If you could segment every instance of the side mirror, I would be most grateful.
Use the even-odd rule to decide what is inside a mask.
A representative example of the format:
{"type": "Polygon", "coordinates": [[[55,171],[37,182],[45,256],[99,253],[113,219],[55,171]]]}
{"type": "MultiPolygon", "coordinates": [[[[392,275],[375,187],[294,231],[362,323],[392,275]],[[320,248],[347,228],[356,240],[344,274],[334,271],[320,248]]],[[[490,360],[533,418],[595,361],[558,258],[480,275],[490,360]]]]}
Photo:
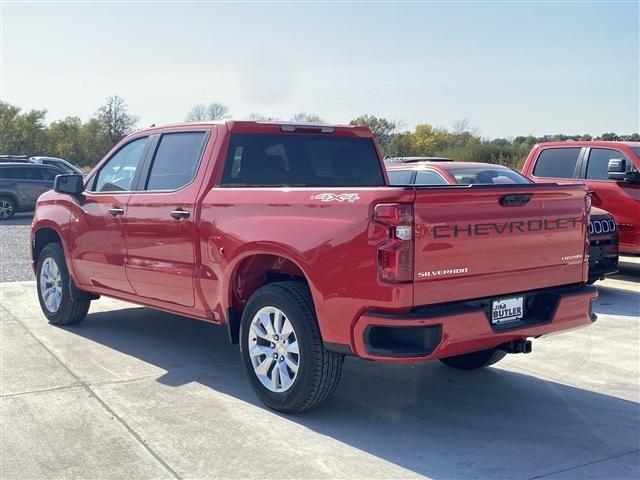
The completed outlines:
{"type": "Polygon", "coordinates": [[[77,174],[62,174],[56,176],[54,182],[54,191],[61,193],[75,195],[81,194],[85,191],[84,182],[84,176],[77,174]]]}
{"type": "Polygon", "coordinates": [[[634,169],[631,171],[627,171],[626,159],[610,159],[608,163],[608,178],[612,180],[619,181],[624,181],[635,182],[640,180],[640,177],[637,171],[634,169]]]}

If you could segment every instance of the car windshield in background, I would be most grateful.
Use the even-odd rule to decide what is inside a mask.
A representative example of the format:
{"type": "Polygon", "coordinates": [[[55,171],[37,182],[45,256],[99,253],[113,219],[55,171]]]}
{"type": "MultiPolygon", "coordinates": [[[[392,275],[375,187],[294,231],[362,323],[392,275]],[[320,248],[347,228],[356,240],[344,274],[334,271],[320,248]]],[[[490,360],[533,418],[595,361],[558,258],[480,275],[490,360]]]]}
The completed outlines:
{"type": "Polygon", "coordinates": [[[231,137],[221,186],[326,186],[330,187],[383,186],[384,180],[378,156],[371,138],[361,138],[319,135],[282,135],[236,134],[231,137]]]}
{"type": "Polygon", "coordinates": [[[527,178],[511,170],[503,168],[464,168],[460,169],[449,169],[448,172],[455,180],[457,184],[461,185],[478,184],[527,184],[532,182],[527,178]]]}
{"type": "Polygon", "coordinates": [[[630,148],[636,155],[640,157],[640,147],[630,147],[630,148]]]}

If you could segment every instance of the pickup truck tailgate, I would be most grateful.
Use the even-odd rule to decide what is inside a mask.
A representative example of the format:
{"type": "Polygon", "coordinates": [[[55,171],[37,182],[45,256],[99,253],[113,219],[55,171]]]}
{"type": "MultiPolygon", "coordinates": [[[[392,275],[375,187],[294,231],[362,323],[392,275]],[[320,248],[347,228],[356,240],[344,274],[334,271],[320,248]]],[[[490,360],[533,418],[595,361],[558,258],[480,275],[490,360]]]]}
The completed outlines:
{"type": "Polygon", "coordinates": [[[415,227],[414,290],[414,305],[423,305],[495,296],[583,282],[586,277],[585,251],[588,220],[586,190],[583,185],[532,184],[512,186],[475,185],[467,187],[416,188],[414,208],[415,227]]]}

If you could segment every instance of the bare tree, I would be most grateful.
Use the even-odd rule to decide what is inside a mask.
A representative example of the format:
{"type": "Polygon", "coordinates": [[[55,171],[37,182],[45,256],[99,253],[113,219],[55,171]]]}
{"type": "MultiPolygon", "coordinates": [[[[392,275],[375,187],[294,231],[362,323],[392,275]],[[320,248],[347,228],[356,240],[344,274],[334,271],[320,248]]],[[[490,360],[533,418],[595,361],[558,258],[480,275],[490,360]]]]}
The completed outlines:
{"type": "Polygon", "coordinates": [[[300,112],[293,115],[290,121],[298,123],[322,123],[325,121],[317,115],[313,114],[304,113],[300,112]]]}
{"type": "Polygon", "coordinates": [[[191,122],[202,121],[206,121],[206,105],[200,104],[193,107],[186,117],[186,121],[191,122]]]}
{"type": "Polygon", "coordinates": [[[121,97],[115,95],[107,98],[105,104],[97,110],[96,117],[102,128],[112,144],[116,143],[133,130],[138,120],[138,118],[128,113],[126,104],[121,97]]]}
{"type": "Polygon", "coordinates": [[[258,113],[250,113],[252,114],[248,115],[247,120],[258,121],[273,121],[277,120],[276,118],[268,116],[258,113]]]}
{"type": "Polygon", "coordinates": [[[465,118],[463,118],[455,121],[452,126],[453,133],[455,134],[459,134],[470,131],[471,127],[471,125],[469,119],[465,118]]]}
{"type": "Polygon", "coordinates": [[[467,133],[473,136],[480,136],[480,131],[478,127],[472,126],[468,118],[464,118],[454,122],[452,126],[452,130],[454,134],[460,135],[466,133],[467,133]]]}
{"type": "Polygon", "coordinates": [[[207,107],[206,112],[208,120],[221,120],[225,119],[230,118],[229,107],[221,103],[210,103],[207,107]]]}
{"type": "Polygon", "coordinates": [[[229,107],[221,103],[215,102],[207,105],[199,104],[193,107],[186,117],[186,121],[192,122],[199,121],[213,121],[226,119],[230,117],[229,111],[229,107]]]}

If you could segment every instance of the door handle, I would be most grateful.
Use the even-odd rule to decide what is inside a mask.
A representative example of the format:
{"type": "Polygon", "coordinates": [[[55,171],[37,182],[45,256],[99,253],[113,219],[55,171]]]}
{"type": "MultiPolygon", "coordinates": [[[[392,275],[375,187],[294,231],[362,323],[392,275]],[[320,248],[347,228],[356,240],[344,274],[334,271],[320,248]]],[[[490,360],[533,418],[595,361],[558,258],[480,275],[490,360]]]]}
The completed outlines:
{"type": "Polygon", "coordinates": [[[119,216],[124,214],[124,209],[119,207],[111,207],[113,208],[109,208],[108,211],[113,217],[119,216]]]}
{"type": "Polygon", "coordinates": [[[171,217],[175,219],[185,219],[190,217],[190,212],[185,210],[179,209],[170,212],[171,217]]]}

